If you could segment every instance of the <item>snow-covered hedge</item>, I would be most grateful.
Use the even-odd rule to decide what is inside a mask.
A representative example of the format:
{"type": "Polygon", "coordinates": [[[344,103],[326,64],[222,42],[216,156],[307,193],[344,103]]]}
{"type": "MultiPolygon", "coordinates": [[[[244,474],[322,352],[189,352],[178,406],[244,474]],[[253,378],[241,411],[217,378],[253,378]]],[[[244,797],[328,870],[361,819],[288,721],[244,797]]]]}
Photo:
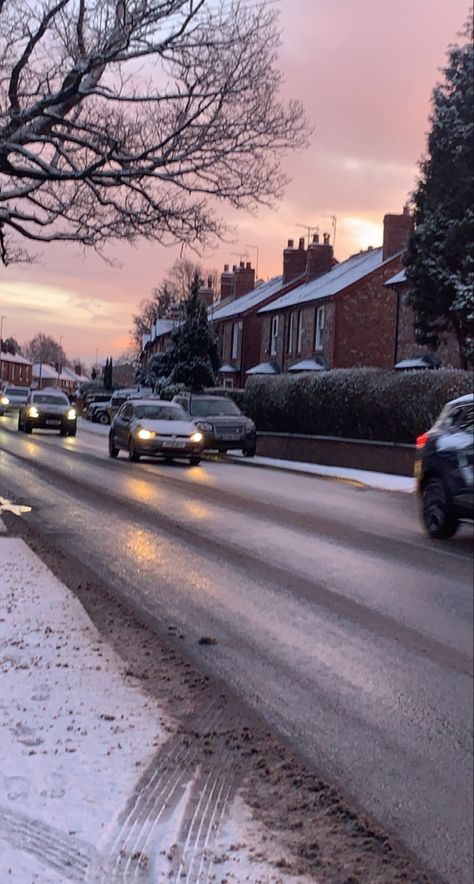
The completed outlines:
{"type": "Polygon", "coordinates": [[[446,401],[473,390],[472,374],[458,370],[428,370],[401,372],[372,369],[337,369],[316,374],[257,376],[249,379],[241,406],[247,415],[255,420],[258,430],[379,440],[413,443],[418,435],[431,426],[446,401]]]}

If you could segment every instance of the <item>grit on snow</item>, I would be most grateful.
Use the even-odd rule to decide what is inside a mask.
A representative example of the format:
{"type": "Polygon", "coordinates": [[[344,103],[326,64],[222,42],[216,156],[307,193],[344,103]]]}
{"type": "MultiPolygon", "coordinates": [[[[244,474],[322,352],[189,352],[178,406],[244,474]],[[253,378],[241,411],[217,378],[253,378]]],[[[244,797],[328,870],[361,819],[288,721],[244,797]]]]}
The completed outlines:
{"type": "MultiPolygon", "coordinates": [[[[124,810],[150,763],[170,738],[175,726],[161,713],[157,700],[126,680],[125,665],[103,640],[77,599],[20,539],[0,536],[0,591],[2,616],[0,620],[0,671],[2,682],[0,706],[0,881],[18,884],[54,884],[65,881],[170,881],[169,859],[173,852],[176,827],[163,828],[144,869],[128,858],[125,868],[111,872],[107,846],[122,823],[124,810]]],[[[221,821],[212,850],[217,865],[210,864],[205,877],[180,875],[180,880],[274,882],[287,879],[270,866],[259,849],[264,842],[271,857],[272,837],[263,833],[238,795],[221,821]]],[[[185,793],[176,813],[186,814],[185,793]]]]}

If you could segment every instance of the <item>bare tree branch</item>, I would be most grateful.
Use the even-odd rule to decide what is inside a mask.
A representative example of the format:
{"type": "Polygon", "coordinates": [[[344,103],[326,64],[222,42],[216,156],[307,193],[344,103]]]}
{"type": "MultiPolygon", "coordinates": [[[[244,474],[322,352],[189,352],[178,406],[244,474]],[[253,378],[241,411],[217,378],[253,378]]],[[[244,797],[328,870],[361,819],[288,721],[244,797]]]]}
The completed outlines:
{"type": "Polygon", "coordinates": [[[215,212],[216,203],[228,202],[237,209],[253,210],[259,204],[274,204],[281,196],[286,180],[280,168],[281,158],[288,150],[305,146],[309,127],[298,101],[282,102],[279,96],[281,77],[276,66],[278,43],[275,12],[262,0],[104,0],[36,0],[31,6],[22,0],[0,0],[0,260],[7,261],[15,238],[42,242],[75,241],[100,251],[113,239],[133,241],[140,236],[163,243],[202,244],[224,232],[215,212]]]}

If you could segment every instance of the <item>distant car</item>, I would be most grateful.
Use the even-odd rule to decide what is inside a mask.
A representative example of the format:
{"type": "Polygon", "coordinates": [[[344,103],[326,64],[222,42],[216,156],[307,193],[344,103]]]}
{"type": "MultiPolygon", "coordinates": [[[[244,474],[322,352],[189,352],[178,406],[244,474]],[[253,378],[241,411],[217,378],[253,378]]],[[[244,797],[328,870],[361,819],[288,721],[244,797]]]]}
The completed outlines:
{"type": "Polygon", "coordinates": [[[20,408],[18,420],[18,430],[30,434],[37,429],[58,430],[61,436],[76,436],[77,420],[76,409],[72,407],[67,396],[55,388],[46,388],[42,390],[31,391],[26,401],[20,408]]]}
{"type": "Polygon", "coordinates": [[[470,394],[448,402],[432,428],[418,437],[416,444],[415,474],[423,524],[429,535],[434,538],[449,538],[455,533],[461,520],[474,520],[474,396],[470,394]]]}
{"type": "Polygon", "coordinates": [[[150,388],[137,386],[132,388],[124,388],[116,390],[112,395],[108,409],[109,417],[111,421],[122,405],[130,399],[148,398],[153,395],[153,390],[150,388]]]}
{"type": "Polygon", "coordinates": [[[105,400],[102,396],[97,402],[95,399],[88,405],[84,415],[86,418],[92,422],[99,423],[105,425],[110,423],[110,418],[111,396],[105,400]]]}
{"type": "Polygon", "coordinates": [[[112,458],[116,458],[121,450],[127,450],[130,461],[137,462],[141,456],[161,457],[167,460],[177,457],[188,458],[191,465],[199,465],[203,446],[203,436],[179,405],[157,399],[138,399],[125,402],[114,417],[109,434],[109,453],[112,458]]]}
{"type": "Polygon", "coordinates": [[[29,388],[24,387],[12,386],[7,385],[0,393],[0,416],[2,416],[6,413],[16,410],[18,410],[28,397],[30,391],[29,388]]]}
{"type": "Polygon", "coordinates": [[[233,400],[225,396],[216,396],[201,394],[182,393],[175,396],[172,401],[182,406],[189,417],[204,434],[204,448],[225,452],[231,449],[241,449],[244,455],[252,458],[256,452],[256,428],[254,422],[243,414],[233,400]]]}

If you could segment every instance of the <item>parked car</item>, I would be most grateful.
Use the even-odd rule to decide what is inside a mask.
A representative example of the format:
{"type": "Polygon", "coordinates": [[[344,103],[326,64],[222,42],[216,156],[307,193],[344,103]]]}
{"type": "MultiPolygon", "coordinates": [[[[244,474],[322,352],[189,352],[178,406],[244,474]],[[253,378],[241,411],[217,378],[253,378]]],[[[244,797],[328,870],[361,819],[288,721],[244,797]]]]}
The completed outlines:
{"type": "Polygon", "coordinates": [[[116,390],[112,395],[109,408],[108,409],[110,421],[111,421],[122,405],[131,398],[150,398],[153,394],[153,390],[150,388],[137,386],[132,388],[124,388],[116,390]]]}
{"type": "Polygon", "coordinates": [[[75,436],[77,427],[76,409],[70,405],[68,397],[62,392],[56,388],[46,388],[42,390],[31,391],[26,401],[20,408],[18,420],[18,430],[30,434],[35,429],[57,429],[62,436],[75,436]]]}
{"type": "Polygon", "coordinates": [[[113,419],[109,435],[109,453],[112,458],[116,458],[121,450],[126,450],[131,461],[138,461],[141,456],[163,457],[167,460],[177,457],[189,458],[190,465],[199,465],[203,446],[203,436],[181,407],[168,401],[150,398],[130,400],[123,404],[113,419]]]}
{"type": "Polygon", "coordinates": [[[6,413],[19,409],[21,405],[25,402],[28,397],[30,391],[29,388],[25,387],[12,386],[6,385],[0,393],[0,416],[2,416],[6,413]]]}
{"type": "Polygon", "coordinates": [[[432,428],[418,437],[416,444],[415,474],[423,524],[429,535],[434,538],[449,538],[455,533],[461,520],[474,520],[474,395],[468,394],[447,403],[432,428]]]}
{"type": "Polygon", "coordinates": [[[84,417],[92,422],[104,424],[105,425],[110,423],[110,416],[111,398],[110,393],[107,399],[102,393],[97,399],[94,397],[85,410],[84,417]]]}
{"type": "Polygon", "coordinates": [[[224,396],[216,396],[201,394],[182,393],[175,396],[172,401],[182,406],[190,419],[192,419],[204,435],[204,448],[217,450],[223,452],[232,449],[241,449],[245,456],[252,457],[256,454],[256,428],[254,422],[243,414],[233,400],[224,396]]]}

